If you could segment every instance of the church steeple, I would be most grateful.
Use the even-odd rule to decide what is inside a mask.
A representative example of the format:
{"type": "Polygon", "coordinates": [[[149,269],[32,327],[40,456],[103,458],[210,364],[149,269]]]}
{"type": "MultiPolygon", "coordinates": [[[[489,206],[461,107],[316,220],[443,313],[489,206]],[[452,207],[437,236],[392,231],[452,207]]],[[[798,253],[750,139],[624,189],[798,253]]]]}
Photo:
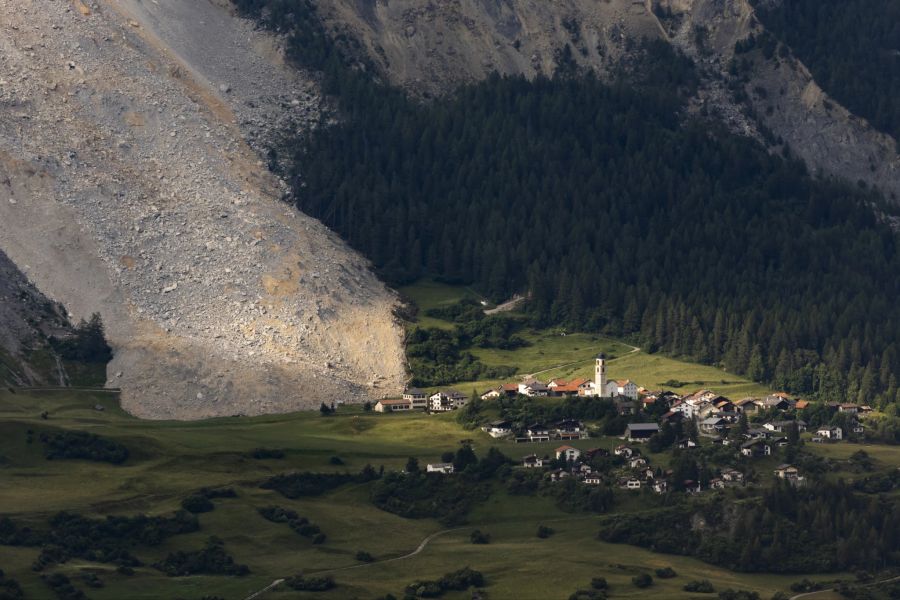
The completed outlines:
{"type": "Polygon", "coordinates": [[[596,357],[594,388],[594,394],[597,396],[604,396],[606,392],[607,377],[606,376],[606,361],[605,354],[601,353],[596,357]]]}

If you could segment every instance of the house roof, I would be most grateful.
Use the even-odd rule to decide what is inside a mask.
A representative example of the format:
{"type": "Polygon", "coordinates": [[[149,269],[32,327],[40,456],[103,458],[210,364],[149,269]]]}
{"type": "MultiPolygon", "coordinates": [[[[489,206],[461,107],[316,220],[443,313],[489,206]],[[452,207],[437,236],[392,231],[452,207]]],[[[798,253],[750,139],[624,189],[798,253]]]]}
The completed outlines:
{"type": "Polygon", "coordinates": [[[516,383],[507,383],[501,385],[501,389],[504,391],[517,391],[518,389],[518,384],[516,383]]]}
{"type": "Polygon", "coordinates": [[[411,403],[407,400],[399,399],[385,399],[379,401],[379,403],[386,406],[399,405],[407,405],[411,403]]]}
{"type": "Polygon", "coordinates": [[[737,401],[737,402],[734,403],[738,406],[743,406],[747,404],[756,402],[758,400],[755,398],[748,397],[737,401]]]}
{"type": "Polygon", "coordinates": [[[450,463],[430,463],[426,466],[433,468],[452,468],[454,464],[450,463]]]}
{"type": "Polygon", "coordinates": [[[790,464],[782,464],[774,469],[778,471],[790,469],[795,469],[797,468],[790,464]]]}
{"type": "Polygon", "coordinates": [[[623,387],[629,384],[633,384],[635,382],[633,382],[629,379],[626,379],[622,380],[615,380],[615,383],[620,386],[623,387]]]}
{"type": "Polygon", "coordinates": [[[656,423],[632,423],[627,425],[627,428],[632,431],[654,431],[659,430],[659,425],[656,423]]]}
{"type": "Polygon", "coordinates": [[[564,445],[557,448],[556,447],[556,452],[564,452],[570,450],[576,450],[577,452],[577,449],[569,445],[564,445]]]}
{"type": "Polygon", "coordinates": [[[808,407],[810,403],[806,400],[798,400],[795,405],[795,408],[800,409],[804,409],[808,407]]]}
{"type": "Polygon", "coordinates": [[[421,389],[417,388],[410,388],[406,390],[405,390],[404,394],[417,395],[424,395],[425,391],[421,389]]]}
{"type": "Polygon", "coordinates": [[[701,422],[701,425],[714,425],[724,421],[724,419],[719,417],[708,417],[701,422]]]}
{"type": "Polygon", "coordinates": [[[499,420],[489,423],[493,427],[502,427],[504,426],[509,427],[511,424],[511,422],[507,420],[499,420]]]}

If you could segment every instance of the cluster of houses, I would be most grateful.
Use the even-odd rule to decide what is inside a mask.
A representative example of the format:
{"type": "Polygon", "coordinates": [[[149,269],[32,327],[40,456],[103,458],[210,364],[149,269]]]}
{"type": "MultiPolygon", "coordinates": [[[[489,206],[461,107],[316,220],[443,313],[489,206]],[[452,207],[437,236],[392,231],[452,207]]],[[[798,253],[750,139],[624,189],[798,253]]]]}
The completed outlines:
{"type": "MultiPolygon", "coordinates": [[[[609,457],[611,453],[605,449],[595,448],[583,451],[568,445],[564,445],[555,449],[555,461],[548,456],[543,457],[533,454],[523,457],[521,467],[527,469],[547,469],[546,478],[553,482],[562,481],[570,478],[588,485],[600,485],[607,481],[620,489],[631,490],[649,489],[658,494],[669,492],[669,482],[672,476],[672,471],[654,470],[639,448],[629,445],[618,445],[611,454],[621,458],[621,466],[613,474],[605,475],[595,471],[591,464],[596,457],[609,457]],[[565,462],[565,468],[560,467],[561,462],[565,462]]],[[[740,471],[730,468],[721,471],[719,475],[708,482],[708,489],[723,489],[727,487],[744,485],[744,474],[740,471]]],[[[688,493],[698,493],[703,489],[699,481],[683,481],[682,486],[688,493]]]]}
{"type": "Polygon", "coordinates": [[[384,413],[389,412],[399,412],[417,410],[425,410],[433,412],[448,412],[465,406],[468,401],[468,397],[459,391],[450,389],[437,391],[431,394],[417,388],[412,388],[405,391],[401,399],[388,399],[380,400],[374,407],[375,411],[384,413]]]}

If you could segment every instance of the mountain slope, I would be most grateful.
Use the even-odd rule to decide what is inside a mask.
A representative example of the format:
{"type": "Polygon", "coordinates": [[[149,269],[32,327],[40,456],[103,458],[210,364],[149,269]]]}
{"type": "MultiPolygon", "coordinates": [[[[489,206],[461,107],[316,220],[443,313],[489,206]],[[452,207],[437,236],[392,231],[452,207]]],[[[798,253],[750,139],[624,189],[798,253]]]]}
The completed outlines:
{"type": "Polygon", "coordinates": [[[15,266],[4,253],[0,252],[0,386],[66,385],[68,380],[66,372],[50,348],[48,340],[51,335],[61,337],[71,333],[71,328],[62,309],[42,295],[15,266]]]}
{"type": "MultiPolygon", "coordinates": [[[[25,265],[38,288],[81,319],[100,311],[116,355],[109,369],[111,382],[123,389],[123,405],[136,415],[155,418],[183,418],[282,411],[317,405],[321,400],[367,398],[398,391],[405,377],[401,332],[392,314],[397,299],[369,272],[367,263],[322,226],[279,201],[284,190],[242,140],[241,126],[266,118],[260,112],[286,103],[302,124],[316,119],[314,85],[271,60],[271,43],[211,2],[195,2],[190,27],[215,27],[203,48],[232,69],[232,79],[223,82],[204,68],[204,56],[167,46],[165,31],[149,31],[145,13],[124,13],[130,5],[114,2],[95,5],[0,1],[0,105],[0,246],[17,265],[25,265]]],[[[163,14],[179,18],[175,2],[154,3],[163,14]]]]}
{"type": "Polygon", "coordinates": [[[747,56],[749,66],[731,86],[741,90],[739,101],[727,85],[736,78],[730,71],[735,44],[765,31],[748,0],[571,0],[548,2],[541,0],[455,0],[448,2],[404,0],[372,3],[355,0],[321,0],[315,5],[332,35],[353,38],[388,81],[427,96],[446,93],[461,83],[482,79],[493,71],[530,77],[552,74],[568,45],[575,63],[604,74],[622,55],[628,55],[642,37],[663,37],[698,61],[705,79],[699,95],[703,110],[717,112],[734,131],[762,139],[764,129],[774,145],[788,144],[813,170],[878,187],[895,203],[900,202],[900,157],[893,139],[879,132],[824,93],[804,64],[791,54],[766,61],[758,51],[747,56]]]}

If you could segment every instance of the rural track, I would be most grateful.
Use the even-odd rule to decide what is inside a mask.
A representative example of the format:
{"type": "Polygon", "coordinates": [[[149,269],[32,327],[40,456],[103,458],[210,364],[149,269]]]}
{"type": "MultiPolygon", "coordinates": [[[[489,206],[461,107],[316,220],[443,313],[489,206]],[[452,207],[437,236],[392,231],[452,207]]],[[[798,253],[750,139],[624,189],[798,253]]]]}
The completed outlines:
{"type": "MultiPolygon", "coordinates": [[[[523,379],[529,379],[541,374],[559,369],[593,361],[593,358],[589,358],[558,365],[532,373],[523,376],[523,379]]],[[[633,354],[638,352],[642,349],[636,346],[631,346],[631,350],[627,353],[619,357],[610,360],[609,362],[612,362],[633,354]]]]}
{"type": "MultiPolygon", "coordinates": [[[[438,537],[448,533],[475,528],[468,526],[441,530],[433,533],[424,538],[417,547],[413,551],[401,556],[382,560],[317,571],[310,571],[309,574],[319,575],[357,569],[376,565],[405,560],[416,556],[424,551],[427,547],[429,543],[438,537]]],[[[245,598],[245,600],[255,600],[282,583],[285,579],[281,578],[274,581],[266,587],[256,592],[245,598]]],[[[546,523],[578,520],[594,519],[600,516],[593,515],[585,517],[566,517],[547,520],[546,523]]]]}
{"type": "MultiPolygon", "coordinates": [[[[819,594],[830,592],[835,592],[836,588],[829,588],[810,592],[805,592],[790,597],[789,600],[798,600],[802,598],[813,596],[819,594]]],[[[895,576],[890,578],[870,583],[860,586],[861,587],[871,587],[891,582],[900,581],[900,576],[895,576]]]]}

